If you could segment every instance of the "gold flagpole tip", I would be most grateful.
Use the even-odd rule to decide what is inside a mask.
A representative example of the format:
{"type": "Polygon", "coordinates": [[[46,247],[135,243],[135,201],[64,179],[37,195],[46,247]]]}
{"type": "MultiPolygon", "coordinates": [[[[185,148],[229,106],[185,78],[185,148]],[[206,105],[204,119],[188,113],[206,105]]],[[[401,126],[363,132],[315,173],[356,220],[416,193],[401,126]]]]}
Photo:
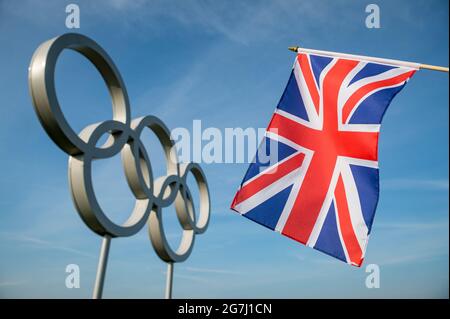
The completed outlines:
{"type": "Polygon", "coordinates": [[[293,47],[288,47],[289,50],[297,53],[297,51],[299,47],[297,46],[291,46],[293,47]]]}

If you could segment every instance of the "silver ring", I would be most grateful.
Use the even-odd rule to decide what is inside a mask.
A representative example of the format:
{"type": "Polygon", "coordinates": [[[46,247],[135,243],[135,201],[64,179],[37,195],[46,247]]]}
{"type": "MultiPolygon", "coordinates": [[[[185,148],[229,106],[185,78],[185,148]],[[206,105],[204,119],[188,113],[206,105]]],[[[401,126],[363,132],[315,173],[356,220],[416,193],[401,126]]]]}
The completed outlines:
{"type": "Polygon", "coordinates": [[[168,262],[179,262],[187,259],[192,250],[195,234],[202,234],[208,226],[210,215],[210,197],[206,178],[200,166],[194,163],[179,164],[170,132],[161,120],[153,116],[147,116],[131,121],[129,101],[125,85],[112,60],[99,45],[87,37],[77,34],[66,34],[47,41],[40,45],[33,55],[29,69],[29,85],[34,107],[41,123],[49,136],[69,157],[69,184],[74,204],[81,218],[90,229],[101,236],[122,237],[135,235],[148,220],[149,236],[153,246],[160,258],[168,262]],[[77,134],[67,122],[60,107],[56,94],[54,80],[55,67],[59,54],[65,49],[75,50],[90,60],[101,74],[109,90],[112,99],[113,119],[90,125],[77,134]],[[119,225],[110,220],[100,206],[96,198],[92,182],[92,161],[111,157],[121,153],[124,170],[128,184],[135,198],[135,206],[130,216],[124,224],[119,225]],[[167,166],[166,175],[154,180],[149,156],[140,138],[143,129],[150,129],[159,140],[164,150],[167,166]],[[163,208],[169,206],[173,203],[180,223],[183,229],[182,240],[177,250],[171,248],[166,239],[162,222],[163,208]],[[200,215],[197,222],[192,196],[187,184],[187,176],[189,172],[193,174],[199,188],[200,215]],[[104,134],[108,134],[108,140],[98,148],[97,143],[104,134]]]}

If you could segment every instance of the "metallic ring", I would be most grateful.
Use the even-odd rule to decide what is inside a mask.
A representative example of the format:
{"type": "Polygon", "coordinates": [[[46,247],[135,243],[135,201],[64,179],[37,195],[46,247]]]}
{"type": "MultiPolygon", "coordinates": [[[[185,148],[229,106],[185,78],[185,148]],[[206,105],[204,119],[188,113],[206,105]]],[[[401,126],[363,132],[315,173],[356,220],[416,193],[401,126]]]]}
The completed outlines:
{"type": "MultiPolygon", "coordinates": [[[[102,236],[107,234],[113,237],[122,237],[131,236],[138,232],[143,226],[147,220],[153,203],[153,195],[149,197],[136,197],[135,206],[133,212],[123,225],[117,225],[108,218],[100,206],[95,195],[92,179],[92,164],[93,160],[100,158],[112,157],[120,151],[124,143],[118,142],[102,150],[96,148],[96,143],[101,136],[113,129],[117,130],[121,128],[119,140],[130,135],[128,128],[113,121],[106,121],[97,125],[87,127],[87,131],[90,133],[85,153],[78,155],[69,157],[69,181],[72,197],[75,205],[80,215],[84,221],[93,231],[102,236]],[[96,127],[92,131],[91,127],[96,127]],[[102,156],[95,156],[99,154],[102,156]]],[[[80,135],[87,134],[84,129],[80,135]]]]}
{"type": "Polygon", "coordinates": [[[206,231],[209,223],[210,213],[210,200],[209,191],[205,176],[200,166],[196,163],[190,163],[186,164],[182,164],[180,170],[182,178],[181,188],[182,196],[177,198],[175,202],[175,205],[178,217],[184,229],[192,229],[196,234],[200,234],[206,231]],[[195,212],[195,208],[192,208],[194,215],[184,213],[189,210],[188,203],[193,200],[187,185],[187,177],[189,173],[192,173],[199,188],[199,195],[200,213],[198,221],[196,221],[195,212]]]}
{"type": "Polygon", "coordinates": [[[177,250],[175,251],[171,248],[166,238],[164,231],[162,219],[162,211],[160,207],[155,207],[152,211],[150,215],[149,222],[149,235],[152,244],[159,257],[163,260],[167,262],[181,262],[187,259],[191,253],[193,248],[195,233],[193,230],[183,230],[182,238],[179,246],[177,250]]]}
{"type": "Polygon", "coordinates": [[[210,211],[210,198],[205,176],[199,165],[194,163],[179,165],[174,143],[170,137],[170,132],[161,120],[153,116],[147,116],[131,121],[128,97],[125,86],[120,75],[113,62],[104,50],[92,40],[79,34],[66,34],[47,41],[40,45],[33,55],[29,69],[29,85],[34,107],[42,125],[51,139],[65,152],[69,155],[69,184],[74,204],[81,218],[90,229],[100,235],[108,235],[112,237],[122,237],[131,236],[138,232],[148,220],[149,233],[152,244],[160,258],[168,262],[179,262],[187,259],[192,250],[195,234],[202,234],[208,226],[210,211]],[[109,90],[112,99],[113,119],[87,126],[79,135],[70,127],[63,114],[56,96],[54,81],[54,72],[58,56],[64,48],[77,51],[90,60],[101,74],[109,90]],[[123,225],[119,225],[110,220],[100,206],[95,195],[92,180],[92,161],[111,157],[121,153],[124,170],[128,184],[135,198],[135,206],[129,218],[123,225]],[[146,127],[156,135],[164,150],[167,167],[166,175],[154,180],[149,157],[140,137],[146,127]],[[174,203],[183,232],[181,243],[177,250],[173,250],[166,240],[162,220],[162,209],[174,203]],[[198,185],[200,197],[200,212],[198,222],[196,218],[194,203],[186,181],[189,173],[193,174],[198,185]],[[96,144],[104,134],[108,134],[108,140],[99,148],[96,144]]]}
{"type": "Polygon", "coordinates": [[[126,89],[119,72],[111,59],[108,55],[99,45],[89,38],[79,34],[69,33],[49,40],[40,45],[33,55],[29,69],[29,81],[30,93],[32,97],[34,106],[41,123],[49,136],[63,151],[70,155],[76,155],[84,152],[86,147],[85,141],[70,127],[63,114],[58,101],[55,88],[54,77],[55,69],[57,60],[61,52],[65,49],[71,49],[77,51],[91,61],[100,73],[106,83],[112,99],[113,113],[113,120],[124,123],[128,127],[130,123],[130,110],[128,97],[126,89]]]}

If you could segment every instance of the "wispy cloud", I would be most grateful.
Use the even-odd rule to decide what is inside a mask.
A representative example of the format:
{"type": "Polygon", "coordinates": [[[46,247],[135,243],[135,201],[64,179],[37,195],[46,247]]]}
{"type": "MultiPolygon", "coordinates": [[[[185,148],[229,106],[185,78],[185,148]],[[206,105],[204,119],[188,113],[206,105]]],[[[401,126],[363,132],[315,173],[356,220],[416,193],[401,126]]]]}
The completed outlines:
{"type": "Polygon", "coordinates": [[[400,223],[402,222],[384,223],[376,223],[375,226],[378,229],[386,229],[409,230],[413,231],[420,230],[438,230],[448,229],[448,220],[444,220],[440,221],[431,223],[423,222],[424,223],[418,222],[413,222],[415,223],[408,222],[400,223]]]}
{"type": "Polygon", "coordinates": [[[0,236],[3,240],[13,241],[33,245],[39,247],[39,248],[55,250],[67,252],[91,258],[96,258],[98,257],[93,255],[77,249],[45,240],[38,238],[22,234],[16,234],[12,233],[2,232],[0,236]]]}
{"type": "Polygon", "coordinates": [[[181,26],[185,30],[192,30],[206,34],[219,35],[228,40],[243,45],[247,45],[253,42],[272,37],[281,37],[290,30],[292,24],[299,24],[299,17],[317,23],[326,21],[331,25],[338,22],[328,19],[327,14],[340,7],[328,2],[317,2],[313,3],[292,1],[262,2],[228,1],[224,2],[210,1],[168,1],[158,0],[150,2],[146,1],[104,0],[84,3],[85,12],[101,18],[113,18],[120,13],[121,19],[115,23],[133,24],[151,30],[156,34],[164,32],[161,28],[161,20],[170,21],[181,26]],[[123,19],[125,11],[127,18],[123,19]],[[279,23],[282,19],[286,23],[279,23]]]}
{"type": "Polygon", "coordinates": [[[432,190],[449,191],[449,183],[448,179],[424,179],[402,178],[396,179],[389,179],[381,181],[381,187],[385,189],[392,190],[409,190],[413,189],[422,190],[432,190]]]}
{"type": "Polygon", "coordinates": [[[449,255],[447,253],[443,252],[434,252],[430,253],[416,253],[408,255],[398,256],[383,259],[378,265],[383,266],[392,265],[396,265],[408,263],[409,264],[419,262],[426,262],[432,259],[447,255],[449,255]]]}
{"type": "Polygon", "coordinates": [[[287,256],[292,257],[298,261],[309,264],[310,265],[319,266],[321,265],[326,266],[331,265],[342,264],[343,263],[339,260],[325,255],[318,251],[314,252],[318,254],[313,254],[313,256],[310,256],[306,257],[305,255],[298,252],[289,252],[287,256]]]}
{"type": "MultiPolygon", "coordinates": [[[[275,13],[272,9],[272,15],[265,14],[262,18],[259,10],[254,10],[260,7],[271,8],[273,5],[266,2],[264,6],[242,2],[234,2],[174,1],[155,0],[151,1],[138,0],[134,1],[118,0],[98,0],[96,1],[79,1],[81,20],[82,25],[97,25],[105,21],[111,21],[120,26],[116,29],[121,32],[137,26],[150,30],[152,35],[157,35],[165,32],[160,21],[168,21],[180,26],[185,30],[194,29],[206,34],[218,34],[232,41],[244,44],[250,39],[249,32],[258,31],[257,27],[253,30],[238,29],[244,20],[269,32],[275,20],[270,18],[275,13]]],[[[51,0],[37,3],[31,0],[24,0],[20,8],[8,2],[0,2],[0,14],[12,16],[25,20],[40,27],[55,23],[46,18],[50,15],[59,16],[64,21],[66,4],[56,0],[51,0]]],[[[276,7],[283,9],[280,5],[276,7]]],[[[150,35],[146,31],[146,36],[150,35]]]]}
{"type": "Polygon", "coordinates": [[[448,219],[436,221],[398,221],[379,223],[375,223],[375,230],[384,230],[384,232],[377,232],[377,234],[385,234],[381,237],[377,237],[378,245],[375,249],[387,246],[387,243],[397,243],[392,248],[388,249],[376,250],[374,256],[377,264],[382,265],[390,265],[427,263],[437,258],[448,256],[448,219]],[[415,239],[420,237],[420,241],[415,239]]]}
{"type": "Polygon", "coordinates": [[[189,267],[185,267],[184,269],[190,272],[201,273],[221,274],[225,274],[238,275],[242,273],[240,272],[234,271],[232,270],[211,268],[207,268],[189,267]]]}
{"type": "MultiPolygon", "coordinates": [[[[292,25],[302,23],[305,32],[310,24],[326,22],[331,26],[335,24],[341,24],[340,19],[328,19],[328,15],[334,11],[342,9],[342,5],[331,3],[327,1],[315,2],[299,2],[290,0],[267,2],[226,1],[222,2],[212,1],[173,1],[155,0],[151,1],[139,0],[134,1],[118,0],[99,0],[95,1],[76,1],[80,8],[82,26],[94,27],[104,23],[114,21],[117,32],[124,32],[136,27],[150,31],[145,33],[145,37],[162,35],[170,31],[164,28],[168,21],[173,25],[178,25],[183,32],[194,30],[203,34],[220,36],[227,40],[243,45],[247,45],[258,40],[280,37],[289,32],[292,25]]],[[[24,0],[20,7],[8,2],[0,2],[0,14],[17,17],[40,27],[56,24],[54,20],[48,19],[49,15],[57,17],[64,21],[66,15],[65,8],[66,4],[56,0],[51,0],[37,3],[31,0],[24,0]]],[[[169,29],[172,34],[175,30],[169,29]]]]}
{"type": "Polygon", "coordinates": [[[5,287],[20,286],[25,284],[26,282],[22,280],[18,280],[20,281],[6,281],[0,282],[0,287],[5,287]]]}
{"type": "MultiPolygon", "coordinates": [[[[203,277],[197,276],[186,275],[177,273],[175,270],[173,276],[176,278],[185,279],[197,282],[205,283],[209,283],[210,281],[207,279],[203,277]]],[[[165,271],[161,272],[165,275],[167,274],[167,271],[165,271]]]]}
{"type": "MultiPolygon", "coordinates": [[[[185,267],[181,266],[174,269],[174,277],[177,278],[184,279],[197,282],[204,284],[208,284],[209,286],[213,284],[218,284],[213,280],[211,280],[211,276],[206,275],[239,275],[240,273],[235,271],[223,269],[209,268],[185,267]],[[194,273],[191,275],[188,273],[194,273]]],[[[166,271],[162,271],[163,274],[166,275],[168,271],[164,270],[166,271]]]]}

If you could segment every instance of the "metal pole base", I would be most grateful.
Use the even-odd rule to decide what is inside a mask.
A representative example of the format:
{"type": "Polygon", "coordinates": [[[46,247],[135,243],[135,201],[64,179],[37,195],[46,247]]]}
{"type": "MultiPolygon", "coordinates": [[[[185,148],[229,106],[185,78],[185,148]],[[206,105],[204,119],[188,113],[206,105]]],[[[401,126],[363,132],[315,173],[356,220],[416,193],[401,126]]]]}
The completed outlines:
{"type": "Polygon", "coordinates": [[[98,265],[96,279],[94,287],[93,295],[93,299],[101,299],[102,295],[106,270],[111,238],[109,235],[104,235],[100,252],[98,265]]]}
{"type": "Polygon", "coordinates": [[[173,279],[173,269],[174,265],[173,262],[168,262],[167,265],[166,289],[165,294],[165,299],[172,299],[172,295],[173,279]]]}

